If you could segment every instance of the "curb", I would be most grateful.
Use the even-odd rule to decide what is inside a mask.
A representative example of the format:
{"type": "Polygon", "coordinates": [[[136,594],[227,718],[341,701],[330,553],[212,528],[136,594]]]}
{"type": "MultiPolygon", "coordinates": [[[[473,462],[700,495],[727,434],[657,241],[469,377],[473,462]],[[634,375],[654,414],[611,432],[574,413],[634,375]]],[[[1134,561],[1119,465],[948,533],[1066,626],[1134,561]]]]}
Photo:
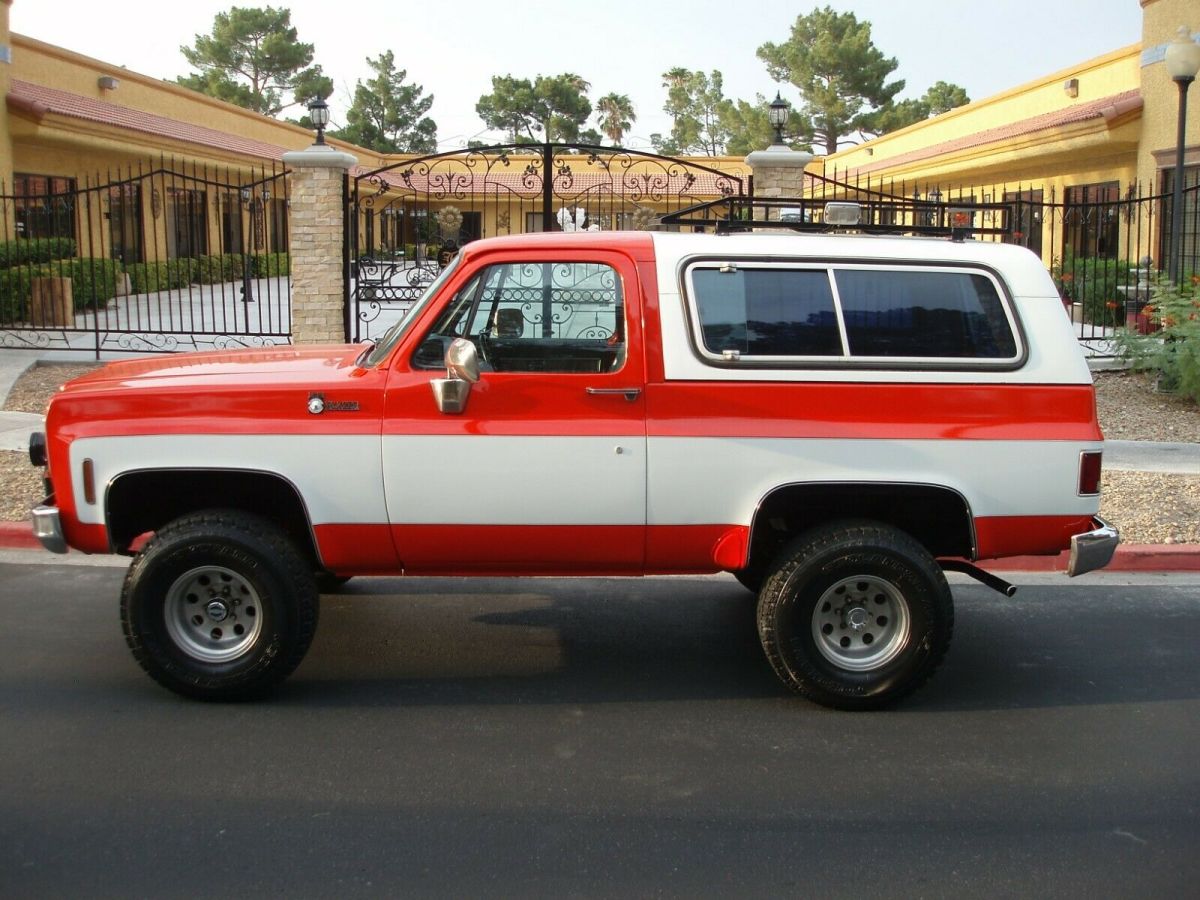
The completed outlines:
{"type": "MultiPolygon", "coordinates": [[[[1151,545],[1143,544],[1119,545],[1111,562],[1101,571],[1116,572],[1200,572],[1200,544],[1151,545]]],[[[1057,556],[1023,556],[982,562],[981,567],[994,572],[1066,572],[1070,554],[1065,552],[1057,556]]],[[[42,546],[34,536],[30,522],[0,522],[0,549],[15,550],[39,550],[42,546]]]]}
{"type": "Polygon", "coordinates": [[[0,549],[21,550],[41,549],[41,544],[33,535],[31,521],[21,522],[0,522],[0,549]]]}
{"type": "MultiPolygon", "coordinates": [[[[1191,572],[1200,571],[1200,544],[1121,544],[1117,549],[1111,562],[1098,572],[1191,572]]],[[[1069,560],[1069,551],[1055,556],[1026,556],[984,561],[978,564],[987,571],[1008,572],[1066,572],[1069,560]]]]}

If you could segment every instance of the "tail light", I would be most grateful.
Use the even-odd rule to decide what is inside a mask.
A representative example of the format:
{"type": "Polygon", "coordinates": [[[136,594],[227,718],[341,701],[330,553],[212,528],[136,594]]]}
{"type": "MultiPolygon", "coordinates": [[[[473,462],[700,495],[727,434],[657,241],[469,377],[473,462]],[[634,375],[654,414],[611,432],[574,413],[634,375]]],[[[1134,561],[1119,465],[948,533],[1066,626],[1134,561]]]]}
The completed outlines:
{"type": "Polygon", "coordinates": [[[1078,493],[1082,496],[1091,496],[1098,495],[1100,491],[1102,464],[1102,451],[1085,451],[1080,454],[1079,483],[1078,493]]]}

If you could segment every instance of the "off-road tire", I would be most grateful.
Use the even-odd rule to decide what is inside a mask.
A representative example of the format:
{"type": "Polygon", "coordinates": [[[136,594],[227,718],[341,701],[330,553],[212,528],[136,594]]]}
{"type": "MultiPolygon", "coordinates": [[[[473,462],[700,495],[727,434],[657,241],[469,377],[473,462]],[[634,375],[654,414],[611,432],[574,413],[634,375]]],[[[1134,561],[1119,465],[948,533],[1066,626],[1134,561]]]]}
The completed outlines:
{"type": "Polygon", "coordinates": [[[209,700],[234,700],[259,696],[278,684],[298,666],[311,644],[318,620],[319,600],[311,565],[282,531],[265,519],[235,510],[209,510],[183,516],[158,531],[134,558],[123,584],[120,615],[127,642],[140,666],[161,685],[188,697],[209,700]]]}
{"type": "Polygon", "coordinates": [[[847,710],[874,709],[893,703],[926,683],[946,654],[953,630],[953,601],[944,574],[930,553],[912,537],[890,526],[870,521],[842,521],[808,531],[782,549],[760,594],[757,615],[760,642],[771,665],[786,687],[822,705],[847,710]]]}

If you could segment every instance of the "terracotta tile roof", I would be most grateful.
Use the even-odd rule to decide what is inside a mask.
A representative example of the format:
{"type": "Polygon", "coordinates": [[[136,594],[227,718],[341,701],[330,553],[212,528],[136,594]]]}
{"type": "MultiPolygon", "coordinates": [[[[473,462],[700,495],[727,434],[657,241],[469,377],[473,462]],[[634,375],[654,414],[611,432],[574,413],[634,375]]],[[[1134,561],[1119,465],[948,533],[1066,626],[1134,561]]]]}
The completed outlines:
{"type": "Polygon", "coordinates": [[[1138,88],[1128,91],[988,129],[857,167],[858,172],[865,173],[931,158],[1036,132],[1100,118],[1108,120],[1142,108],[1142,99],[1138,88]]]}
{"type": "Polygon", "coordinates": [[[107,102],[12,78],[8,100],[9,104],[39,117],[49,113],[106,124],[145,134],[270,160],[280,160],[287,148],[107,102]]]}

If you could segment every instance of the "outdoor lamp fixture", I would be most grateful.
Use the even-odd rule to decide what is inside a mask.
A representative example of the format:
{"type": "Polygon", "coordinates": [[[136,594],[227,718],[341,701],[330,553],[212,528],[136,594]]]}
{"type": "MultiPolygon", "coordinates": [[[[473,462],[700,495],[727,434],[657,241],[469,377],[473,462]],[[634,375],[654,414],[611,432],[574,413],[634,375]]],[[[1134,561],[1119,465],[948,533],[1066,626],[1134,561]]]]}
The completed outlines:
{"type": "Polygon", "coordinates": [[[789,104],[782,99],[778,90],[777,95],[768,108],[768,121],[775,131],[774,143],[780,145],[784,144],[782,130],[789,117],[789,104]]]}
{"type": "Polygon", "coordinates": [[[1180,26],[1176,38],[1166,49],[1165,59],[1168,72],[1179,88],[1178,124],[1173,189],[1170,254],[1168,274],[1171,279],[1178,281],[1182,274],[1180,269],[1182,242],[1184,161],[1186,122],[1186,100],[1188,89],[1200,69],[1200,45],[1192,39],[1189,26],[1180,26]]]}
{"type": "Polygon", "coordinates": [[[311,101],[308,105],[310,118],[316,129],[315,145],[325,145],[324,132],[330,121],[330,115],[328,106],[324,100],[318,98],[311,101]]]}

